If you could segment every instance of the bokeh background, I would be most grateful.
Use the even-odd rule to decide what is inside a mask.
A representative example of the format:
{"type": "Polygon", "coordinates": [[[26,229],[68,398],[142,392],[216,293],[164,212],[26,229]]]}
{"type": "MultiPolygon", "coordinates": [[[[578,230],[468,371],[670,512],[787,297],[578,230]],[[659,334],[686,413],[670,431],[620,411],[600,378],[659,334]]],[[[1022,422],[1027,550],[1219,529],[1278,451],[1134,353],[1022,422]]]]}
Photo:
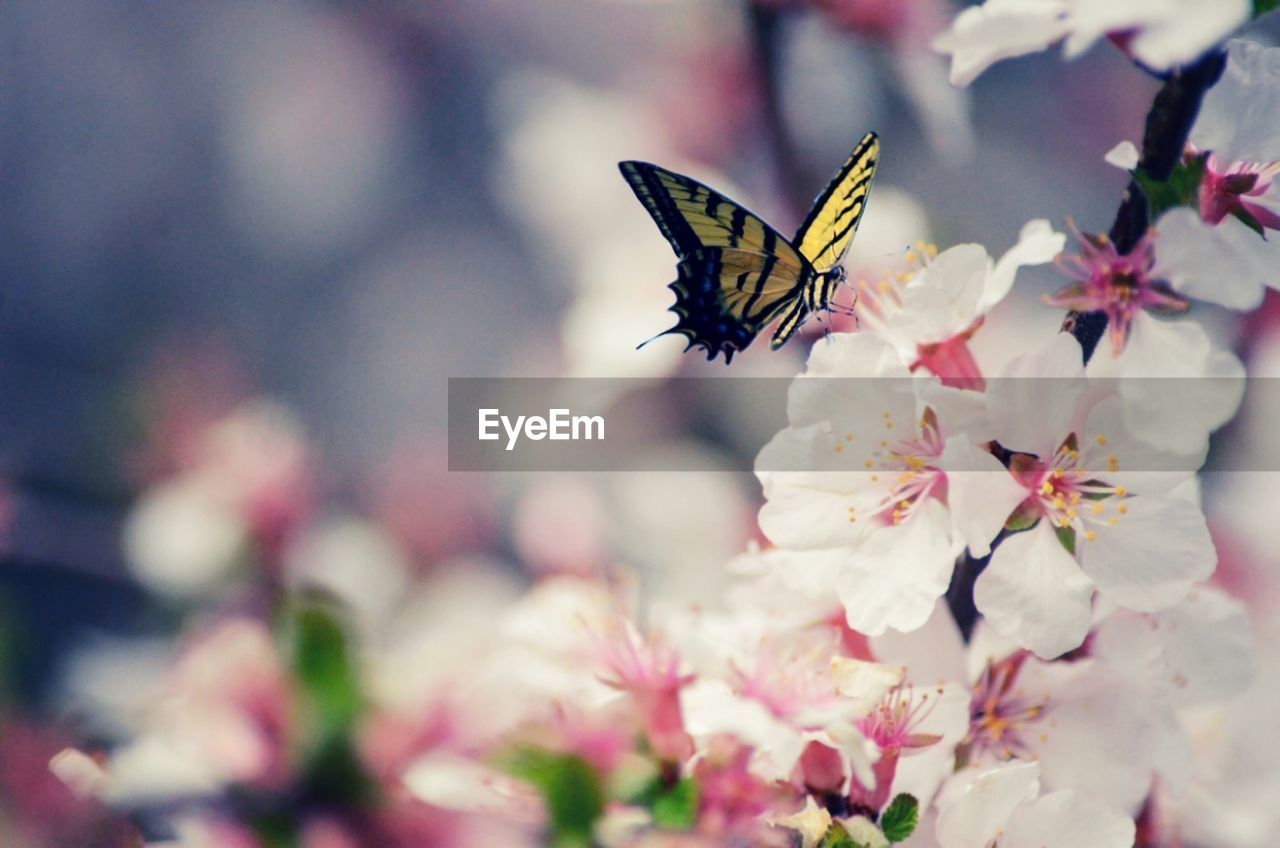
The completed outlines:
{"type": "MultiPolygon", "coordinates": [[[[1032,217],[1100,232],[1109,226],[1127,176],[1102,160],[1118,141],[1137,138],[1156,85],[1105,43],[1072,64],[1052,52],[998,65],[966,92],[952,90],[926,42],[956,11],[944,2],[806,3],[436,0],[389,2],[67,2],[0,5],[0,479],[3,483],[0,610],[7,699],[34,715],[62,713],[72,650],[89,639],[165,632],[173,615],[143,591],[122,550],[123,525],[136,496],[180,460],[185,437],[257,396],[274,399],[304,444],[309,509],[377,513],[426,564],[482,558],[514,573],[555,557],[619,558],[666,576],[692,598],[715,589],[698,571],[734,553],[753,533],[754,480],[744,474],[499,479],[446,471],[444,427],[448,376],[726,374],[667,338],[636,352],[634,345],[669,325],[670,252],[615,171],[619,158],[647,159],[705,179],[789,231],[856,139],[872,127],[883,137],[883,161],[853,265],[867,274],[917,240],[982,243],[998,256],[1032,217]],[[897,14],[924,16],[902,29],[897,14]]],[[[703,443],[678,445],[694,468],[717,468],[727,451],[752,455],[762,441],[747,410],[730,410],[703,443]]],[[[1063,279],[1048,267],[1025,270],[1005,310],[1017,332],[1050,332],[1062,316],[1037,301],[1063,279]]],[[[796,374],[808,342],[774,354],[759,348],[734,361],[733,374],[796,374]]]]}

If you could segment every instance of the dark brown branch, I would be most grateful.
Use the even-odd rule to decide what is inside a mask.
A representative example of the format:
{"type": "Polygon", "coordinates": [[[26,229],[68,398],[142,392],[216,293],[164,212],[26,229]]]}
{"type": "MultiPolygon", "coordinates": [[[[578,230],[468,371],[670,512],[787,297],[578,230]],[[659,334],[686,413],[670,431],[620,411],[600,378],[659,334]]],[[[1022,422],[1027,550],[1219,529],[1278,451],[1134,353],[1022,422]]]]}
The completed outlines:
{"type": "MultiPolygon", "coordinates": [[[[1139,167],[1156,182],[1168,179],[1181,157],[1204,94],[1221,77],[1227,57],[1223,51],[1214,51],[1186,68],[1173,72],[1157,94],[1146,120],[1139,167]]],[[[1149,228],[1147,200],[1137,182],[1131,180],[1125,191],[1109,235],[1118,252],[1125,255],[1133,248],[1149,228]]],[[[1086,313],[1070,312],[1061,329],[1075,336],[1082,346],[1084,358],[1087,363],[1107,328],[1107,316],[1100,312],[1086,313]]]]}

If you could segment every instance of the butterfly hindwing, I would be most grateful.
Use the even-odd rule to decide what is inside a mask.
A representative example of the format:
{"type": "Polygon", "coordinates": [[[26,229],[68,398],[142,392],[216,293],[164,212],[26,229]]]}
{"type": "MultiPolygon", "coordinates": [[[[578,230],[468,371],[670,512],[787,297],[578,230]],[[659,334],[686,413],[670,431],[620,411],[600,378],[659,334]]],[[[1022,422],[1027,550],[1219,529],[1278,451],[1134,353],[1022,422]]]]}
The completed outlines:
{"type": "Polygon", "coordinates": [[[733,354],[746,348],[766,325],[781,313],[788,314],[798,305],[803,309],[801,294],[808,274],[798,277],[780,272],[776,256],[731,248],[708,247],[696,250],[677,263],[678,279],[670,285],[676,296],[676,302],[671,308],[678,318],[677,324],[666,332],[684,335],[688,341],[688,348],[701,347],[707,351],[709,360],[723,352],[727,363],[733,354]]]}
{"type": "Polygon", "coordinates": [[[820,275],[840,264],[855,234],[864,210],[879,159],[879,140],[875,132],[869,132],[860,141],[825,190],[818,196],[811,210],[792,241],[800,253],[820,275]]]}

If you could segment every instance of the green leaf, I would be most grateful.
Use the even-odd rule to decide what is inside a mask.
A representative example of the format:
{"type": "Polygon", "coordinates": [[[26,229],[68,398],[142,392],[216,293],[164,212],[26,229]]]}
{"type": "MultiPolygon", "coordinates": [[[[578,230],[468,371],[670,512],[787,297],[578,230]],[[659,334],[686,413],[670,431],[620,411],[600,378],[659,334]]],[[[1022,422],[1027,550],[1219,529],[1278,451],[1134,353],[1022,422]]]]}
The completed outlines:
{"type": "Polygon", "coordinates": [[[322,739],[345,735],[359,714],[361,707],[359,679],[350,651],[346,632],[332,611],[319,603],[305,602],[293,615],[293,672],[301,687],[307,707],[318,724],[315,735],[322,739]]]}
{"type": "Polygon", "coordinates": [[[562,754],[531,748],[517,750],[505,765],[509,772],[533,785],[542,795],[547,811],[553,844],[562,848],[590,845],[593,826],[604,810],[604,795],[599,776],[591,764],[578,755],[562,754]]]}
{"type": "Polygon", "coordinates": [[[1054,528],[1055,534],[1062,545],[1070,554],[1075,555],[1076,535],[1075,530],[1071,527],[1062,527],[1058,526],[1054,528]]]}
{"type": "Polygon", "coordinates": [[[353,747],[352,734],[363,705],[358,674],[346,632],[334,610],[319,601],[308,599],[291,611],[290,624],[293,674],[298,684],[301,725],[304,729],[302,756],[303,781],[312,797],[336,805],[363,806],[373,802],[377,788],[365,772],[353,747]]]}
{"type": "Polygon", "coordinates": [[[1238,207],[1232,210],[1231,214],[1243,223],[1261,237],[1265,239],[1266,235],[1263,225],[1251,214],[1243,208],[1238,207]]]}
{"type": "Polygon", "coordinates": [[[1253,5],[1253,17],[1257,18],[1280,7],[1280,0],[1254,0],[1253,5]]]}
{"type": "Polygon", "coordinates": [[[1205,156],[1200,156],[1188,163],[1178,163],[1168,179],[1163,181],[1157,181],[1140,168],[1133,171],[1133,176],[1140,186],[1148,203],[1150,220],[1154,222],[1162,213],[1172,208],[1183,206],[1198,208],[1198,196],[1200,184],[1205,170],[1205,156]]]}
{"type": "Polygon", "coordinates": [[[880,816],[880,826],[886,838],[891,842],[896,843],[907,839],[915,831],[918,821],[918,803],[916,798],[906,792],[896,795],[880,816]]]}
{"type": "Polygon", "coordinates": [[[833,822],[818,843],[816,848],[859,848],[853,839],[839,822],[833,822]]]}
{"type": "Polygon", "coordinates": [[[1012,512],[1005,523],[1005,529],[1011,532],[1017,532],[1029,529],[1037,524],[1040,519],[1040,514],[1034,503],[1030,501],[1026,501],[1012,512]]]}
{"type": "Polygon", "coordinates": [[[660,791],[654,794],[650,803],[650,807],[655,823],[664,828],[679,830],[689,830],[696,821],[698,808],[698,786],[691,778],[683,778],[670,787],[660,787],[660,791]]]}

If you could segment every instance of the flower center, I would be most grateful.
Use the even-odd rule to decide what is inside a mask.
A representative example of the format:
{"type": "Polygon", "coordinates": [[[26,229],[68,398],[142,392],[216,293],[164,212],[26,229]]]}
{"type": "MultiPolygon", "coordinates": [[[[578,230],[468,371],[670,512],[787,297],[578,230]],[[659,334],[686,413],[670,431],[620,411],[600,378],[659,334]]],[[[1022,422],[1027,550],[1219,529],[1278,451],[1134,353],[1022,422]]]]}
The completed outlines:
{"type": "Polygon", "coordinates": [[[1164,282],[1152,279],[1151,272],[1155,262],[1154,241],[1150,233],[1144,235],[1129,253],[1121,255],[1107,236],[1082,233],[1070,224],[1081,246],[1079,255],[1065,255],[1058,260],[1059,268],[1075,281],[1044,299],[1048,304],[1081,312],[1102,312],[1106,314],[1114,353],[1118,354],[1124,349],[1133,319],[1144,309],[1163,315],[1186,311],[1190,302],[1172,291],[1164,282]]]}
{"type": "Polygon", "coordinates": [[[1028,740],[1031,733],[1039,729],[1038,739],[1042,742],[1047,740],[1047,733],[1038,727],[1051,707],[1051,697],[1046,695],[1031,699],[1017,684],[1017,678],[1022,666],[1030,655],[1024,651],[1020,651],[999,662],[990,661],[974,687],[971,703],[971,724],[966,742],[977,752],[988,752],[1004,759],[1030,755],[1028,740]]]}

